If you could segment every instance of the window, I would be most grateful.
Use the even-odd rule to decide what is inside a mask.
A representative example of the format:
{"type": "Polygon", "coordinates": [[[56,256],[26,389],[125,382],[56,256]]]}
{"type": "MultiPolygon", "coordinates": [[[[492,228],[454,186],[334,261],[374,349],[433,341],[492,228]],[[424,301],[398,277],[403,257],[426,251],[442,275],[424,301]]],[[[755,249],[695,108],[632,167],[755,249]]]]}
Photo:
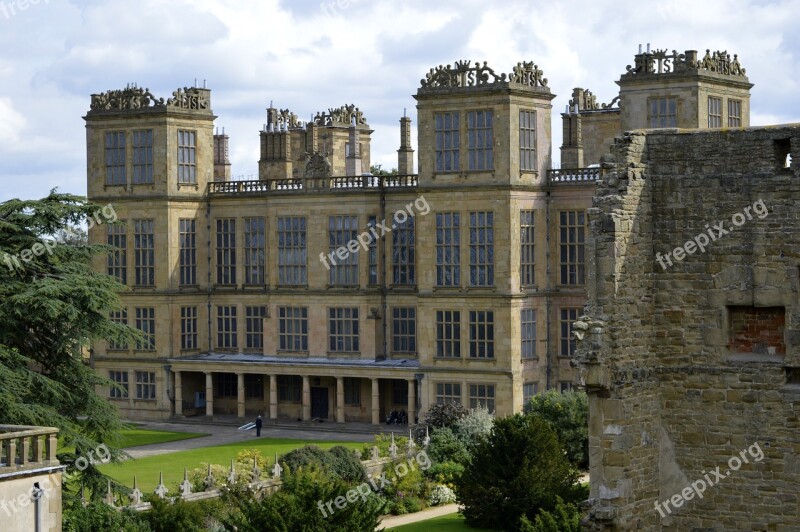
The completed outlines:
{"type": "Polygon", "coordinates": [[[151,184],[154,182],[153,171],[153,130],[133,131],[133,184],[151,184]]]}
{"type": "Polygon", "coordinates": [[[436,213],[436,286],[460,286],[460,214],[456,212],[436,213]]]}
{"type": "Polygon", "coordinates": [[[137,350],[144,351],[154,351],[156,347],[155,338],[155,310],[153,307],[135,308],[135,328],[142,332],[143,338],[137,341],[137,350]]]}
{"type": "Polygon", "coordinates": [[[395,215],[396,228],[393,232],[393,253],[392,257],[393,273],[393,284],[398,285],[415,285],[415,218],[411,215],[403,222],[397,221],[397,212],[395,215]]]}
{"type": "Polygon", "coordinates": [[[196,132],[180,130],[178,133],[178,183],[192,184],[196,184],[196,132]]]}
{"type": "Polygon", "coordinates": [[[585,211],[560,211],[560,285],[585,285],[585,211]]]}
{"type": "Polygon", "coordinates": [[[107,259],[107,274],[114,277],[122,284],[127,284],[127,229],[123,222],[118,224],[109,224],[107,227],[107,244],[115,249],[110,250],[107,259]]]}
{"type": "Polygon", "coordinates": [[[236,285],[236,221],[234,218],[216,219],[216,252],[217,274],[217,284],[224,285],[236,285]]]}
{"type": "Polygon", "coordinates": [[[237,310],[236,306],[217,306],[217,347],[221,349],[234,349],[238,347],[237,336],[237,310]]]}
{"type": "Polygon", "coordinates": [[[520,156],[520,170],[525,171],[533,171],[537,170],[536,152],[536,111],[520,111],[519,116],[519,134],[520,156]]]}
{"type": "Polygon", "coordinates": [[[741,108],[742,104],[741,100],[736,100],[728,99],[728,127],[741,127],[742,124],[741,119],[741,108]]]}
{"type": "Polygon", "coordinates": [[[469,328],[470,333],[469,344],[471,358],[494,358],[494,334],[493,311],[470,311],[469,314],[470,319],[469,328]]]}
{"type": "Polygon", "coordinates": [[[106,175],[106,185],[126,185],[126,147],[125,132],[121,131],[116,132],[109,132],[105,134],[105,153],[106,175]]]}
{"type": "Polygon", "coordinates": [[[329,308],[329,349],[333,352],[359,352],[359,333],[358,312],[358,308],[329,308]]]}
{"type": "Polygon", "coordinates": [[[677,122],[676,118],[677,114],[676,109],[676,98],[656,98],[650,100],[650,105],[649,120],[651,128],[656,128],[677,127],[677,122]]]}
{"type": "Polygon", "coordinates": [[[392,394],[393,404],[402,405],[408,405],[408,394],[409,386],[408,381],[404,380],[392,380],[392,394]]]}
{"type": "Polygon", "coordinates": [[[198,330],[197,307],[191,306],[186,307],[181,307],[181,350],[193,350],[197,349],[198,341],[198,330]]]}
{"type": "Polygon", "coordinates": [[[493,170],[493,111],[473,111],[467,113],[468,155],[468,170],[493,170]]]}
{"type": "Polygon", "coordinates": [[[307,284],[307,275],[306,268],[307,256],[306,217],[279,217],[277,221],[278,229],[278,256],[279,284],[285,286],[302,286],[307,284]]]}
{"type": "Polygon", "coordinates": [[[470,393],[470,408],[473,409],[483,405],[491,414],[495,409],[495,386],[486,384],[469,385],[470,393]]]}
{"type": "Polygon", "coordinates": [[[722,127],[722,98],[709,96],[708,99],[708,128],[717,128],[722,127]]]}
{"type": "Polygon", "coordinates": [[[470,212],[470,285],[475,286],[494,286],[493,230],[493,212],[470,212]]]}
{"type": "Polygon", "coordinates": [[[538,383],[523,383],[523,405],[527,405],[531,398],[538,393],[538,383]]]}
{"type": "Polygon", "coordinates": [[[156,393],[155,372],[148,372],[136,371],[136,398],[143,400],[152,400],[156,399],[156,393]]]}
{"type": "Polygon", "coordinates": [[[522,210],[520,214],[520,285],[526,287],[535,286],[535,215],[533,210],[522,210]]]}
{"type": "Polygon", "coordinates": [[[352,253],[347,249],[349,243],[355,241],[358,234],[357,216],[329,216],[329,251],[332,252],[331,266],[329,270],[329,284],[333,286],[358,286],[358,251],[352,253]],[[345,259],[340,258],[336,253],[340,248],[344,248],[346,252],[345,259]]]}
{"type": "Polygon", "coordinates": [[[536,358],[536,311],[533,309],[521,309],[521,357],[524,359],[536,358]]]}
{"type": "Polygon", "coordinates": [[[244,218],[244,270],[245,276],[244,283],[247,285],[264,285],[266,281],[265,269],[266,261],[265,219],[262,217],[244,218]]]}
{"type": "Polygon", "coordinates": [[[560,343],[559,356],[570,357],[575,353],[576,347],[576,341],[572,334],[572,330],[573,324],[577,319],[582,309],[578,308],[562,308],[560,311],[560,343]]]}
{"type": "Polygon", "coordinates": [[[180,247],[179,254],[179,269],[180,285],[185,286],[197,285],[196,234],[196,221],[193,219],[179,219],[179,243],[180,247]]]}
{"type": "Polygon", "coordinates": [[[238,396],[238,378],[236,374],[232,373],[214,373],[216,380],[216,386],[214,394],[215,398],[234,398],[238,396]]]}
{"type": "MultiPolygon", "coordinates": [[[[126,326],[128,325],[128,318],[126,309],[115,311],[110,312],[110,320],[115,323],[126,326]]],[[[128,346],[126,342],[120,342],[110,341],[108,345],[108,350],[127,350],[128,346]]]]}
{"type": "Polygon", "coordinates": [[[378,285],[378,253],[377,220],[375,216],[370,216],[368,222],[368,229],[370,232],[370,240],[368,246],[368,285],[378,285]]]}
{"type": "Polygon", "coordinates": [[[563,393],[571,391],[573,387],[572,383],[569,381],[561,381],[559,384],[561,394],[562,393],[563,393]]]}
{"type": "Polygon", "coordinates": [[[416,309],[412,307],[396,307],[392,309],[392,328],[393,352],[398,353],[416,353],[416,309]]]}
{"type": "Polygon", "coordinates": [[[267,310],[265,306],[247,306],[245,315],[246,321],[246,348],[263,350],[263,321],[267,314],[267,310]]]}
{"type": "Polygon", "coordinates": [[[435,167],[437,172],[456,172],[460,170],[460,149],[459,151],[460,139],[459,126],[460,116],[459,112],[449,112],[445,113],[435,113],[434,117],[435,131],[435,141],[436,147],[435,152],[436,160],[435,167]]]}
{"type": "Polygon", "coordinates": [[[128,398],[129,390],[128,371],[109,371],[109,378],[117,387],[111,385],[109,392],[109,397],[113,399],[119,399],[128,398]]]}
{"type": "Polygon", "coordinates": [[[154,233],[154,222],[152,219],[134,220],[134,247],[135,269],[135,282],[136,286],[155,286],[155,256],[154,233]]]}
{"type": "Polygon", "coordinates": [[[457,383],[436,383],[436,403],[441,405],[444,404],[453,404],[462,405],[461,384],[457,383]]]}
{"type": "Polygon", "coordinates": [[[461,355],[460,332],[460,311],[448,311],[437,311],[436,314],[437,347],[436,356],[444,358],[459,358],[461,355]]]}
{"type": "Polygon", "coordinates": [[[279,349],[283,351],[308,351],[308,309],[305,307],[279,307],[278,311],[279,317],[279,349]]]}
{"type": "Polygon", "coordinates": [[[277,377],[278,397],[280,402],[298,403],[302,403],[302,389],[303,385],[301,376],[296,376],[278,375],[277,377]]]}
{"type": "Polygon", "coordinates": [[[730,306],[729,311],[729,336],[728,349],[734,353],[750,353],[764,355],[786,355],[785,331],[786,323],[786,312],[784,307],[768,307],[730,306]]]}
{"type": "Polygon", "coordinates": [[[245,399],[264,399],[264,378],[262,375],[246,374],[244,375],[245,393],[245,399]]]}
{"type": "Polygon", "coordinates": [[[345,405],[354,406],[360,406],[361,402],[361,380],[358,378],[348,378],[346,377],[343,379],[344,383],[344,401],[345,405]]]}

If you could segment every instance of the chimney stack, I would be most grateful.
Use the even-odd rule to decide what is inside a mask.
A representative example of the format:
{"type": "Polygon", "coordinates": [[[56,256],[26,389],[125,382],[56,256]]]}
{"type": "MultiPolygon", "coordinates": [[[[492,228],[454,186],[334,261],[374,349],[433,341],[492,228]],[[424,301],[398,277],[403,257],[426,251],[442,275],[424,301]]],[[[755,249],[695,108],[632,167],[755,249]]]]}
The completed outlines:
{"type": "Polygon", "coordinates": [[[398,151],[398,175],[408,175],[413,174],[414,166],[414,151],[411,145],[411,119],[407,116],[404,108],[404,115],[400,120],[400,148],[398,151]]]}
{"type": "Polygon", "coordinates": [[[231,181],[231,164],[229,160],[229,137],[225,134],[224,127],[222,134],[214,134],[214,181],[231,181]]]}

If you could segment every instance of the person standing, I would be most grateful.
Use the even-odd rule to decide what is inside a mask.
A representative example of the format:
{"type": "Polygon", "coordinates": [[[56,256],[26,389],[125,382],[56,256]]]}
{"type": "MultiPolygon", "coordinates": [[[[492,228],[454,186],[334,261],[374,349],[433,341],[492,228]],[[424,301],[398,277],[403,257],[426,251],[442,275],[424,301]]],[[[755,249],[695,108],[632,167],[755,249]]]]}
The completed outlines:
{"type": "Polygon", "coordinates": [[[256,436],[259,437],[261,436],[261,431],[263,424],[261,416],[259,415],[256,420],[255,424],[256,430],[256,436]]]}

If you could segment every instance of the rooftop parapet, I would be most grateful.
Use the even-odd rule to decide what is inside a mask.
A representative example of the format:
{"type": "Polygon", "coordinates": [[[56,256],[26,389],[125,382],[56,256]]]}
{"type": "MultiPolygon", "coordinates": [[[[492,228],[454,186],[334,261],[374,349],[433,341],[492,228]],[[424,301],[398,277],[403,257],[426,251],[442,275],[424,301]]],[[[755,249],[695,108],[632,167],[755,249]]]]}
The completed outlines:
{"type": "Polygon", "coordinates": [[[110,113],[117,113],[127,111],[140,111],[144,110],[165,111],[188,111],[211,115],[210,89],[193,87],[189,88],[177,88],[169,99],[157,98],[148,89],[130,85],[124,89],[111,90],[98,94],[91,94],[91,100],[89,114],[110,113]]]}
{"type": "Polygon", "coordinates": [[[718,51],[712,52],[708,48],[703,59],[698,59],[698,52],[694,50],[688,50],[681,55],[674,49],[670,55],[666,49],[650,51],[649,43],[646,51],[642,52],[640,44],[639,53],[635,55],[634,65],[626,66],[626,73],[622,75],[622,80],[651,75],[696,74],[714,74],[735,77],[747,82],[746,71],[738,60],[738,55],[734,54],[732,59],[728,51],[718,51]]]}
{"type": "Polygon", "coordinates": [[[476,87],[533,88],[549,94],[548,80],[544,76],[543,71],[533,62],[518,62],[509,74],[504,73],[498,74],[484,60],[482,64],[478,61],[472,62],[468,60],[456,62],[452,65],[440,65],[435,68],[431,68],[429,72],[421,82],[419,93],[424,93],[447,89],[469,88],[476,87]]]}

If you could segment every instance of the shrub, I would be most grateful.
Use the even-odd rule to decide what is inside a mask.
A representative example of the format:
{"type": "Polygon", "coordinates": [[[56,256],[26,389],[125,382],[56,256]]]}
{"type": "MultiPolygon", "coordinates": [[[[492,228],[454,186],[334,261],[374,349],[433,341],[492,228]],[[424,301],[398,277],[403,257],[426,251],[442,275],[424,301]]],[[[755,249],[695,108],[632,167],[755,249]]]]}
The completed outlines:
{"type": "Polygon", "coordinates": [[[63,520],[63,531],[68,532],[94,532],[98,531],[111,532],[151,532],[151,528],[143,517],[135,512],[126,510],[119,511],[99,501],[90,502],[86,507],[80,501],[64,507],[63,520]]]}
{"type": "Polygon", "coordinates": [[[434,463],[454,462],[465,465],[470,461],[470,453],[464,441],[456,436],[451,428],[438,428],[431,436],[430,444],[427,449],[427,454],[434,463]]]}
{"type": "Polygon", "coordinates": [[[205,532],[214,521],[222,518],[225,510],[221,502],[217,499],[195,502],[188,502],[178,499],[173,502],[163,499],[153,497],[150,501],[153,509],[144,513],[144,519],[149,523],[150,529],[154,532],[173,532],[179,530],[183,532],[205,532]]]}
{"type": "MultiPolygon", "coordinates": [[[[372,447],[378,447],[381,457],[385,457],[389,456],[389,448],[392,442],[391,435],[381,434],[376,434],[374,443],[365,443],[362,449],[361,454],[362,460],[371,460],[372,447]]],[[[402,456],[406,453],[408,442],[408,438],[403,436],[395,436],[394,440],[398,450],[398,456],[402,456]]]]}
{"type": "Polygon", "coordinates": [[[468,447],[477,442],[480,436],[484,436],[490,433],[494,423],[494,415],[490,413],[486,407],[481,405],[474,409],[472,409],[463,417],[457,420],[452,427],[455,434],[466,443],[468,447]]]}
{"type": "Polygon", "coordinates": [[[445,485],[437,485],[431,490],[428,501],[431,506],[438,506],[453,503],[456,501],[456,494],[451,488],[445,485]]]}
{"type": "Polygon", "coordinates": [[[425,416],[424,423],[434,428],[449,427],[455,424],[455,422],[467,415],[468,410],[460,404],[449,404],[436,404],[431,406],[425,416]]]}
{"type": "Polygon", "coordinates": [[[365,468],[353,451],[342,446],[334,446],[328,452],[330,461],[329,463],[330,471],[341,479],[347,482],[354,482],[359,483],[366,480],[367,476],[365,468]]]}
{"type": "Polygon", "coordinates": [[[581,528],[581,514],[577,507],[573,504],[567,504],[559,497],[555,508],[552,513],[543,509],[536,517],[533,523],[524,516],[522,516],[520,526],[520,532],[580,532],[581,528]]]}
{"type": "Polygon", "coordinates": [[[325,451],[314,445],[306,445],[302,447],[291,451],[279,459],[284,468],[292,472],[298,471],[300,467],[307,468],[310,466],[319,467],[324,467],[330,461],[325,451]]]}
{"type": "Polygon", "coordinates": [[[542,394],[534,395],[525,407],[526,414],[535,414],[548,421],[555,432],[570,461],[574,466],[584,469],[588,467],[588,398],[585,392],[579,391],[570,391],[562,393],[552,390],[542,394]]]}
{"type": "Polygon", "coordinates": [[[424,473],[427,478],[431,479],[435,482],[442,484],[446,484],[452,487],[463,472],[465,468],[462,464],[450,461],[445,462],[436,462],[428,469],[424,473]]]}
{"type": "Polygon", "coordinates": [[[571,503],[583,495],[576,483],[578,475],[564,455],[555,433],[548,422],[537,416],[517,415],[497,419],[489,436],[481,438],[474,450],[470,464],[456,482],[456,492],[459,500],[464,506],[463,513],[469,526],[510,530],[517,530],[523,515],[530,519],[542,510],[552,511],[556,506],[558,496],[571,503]]]}

